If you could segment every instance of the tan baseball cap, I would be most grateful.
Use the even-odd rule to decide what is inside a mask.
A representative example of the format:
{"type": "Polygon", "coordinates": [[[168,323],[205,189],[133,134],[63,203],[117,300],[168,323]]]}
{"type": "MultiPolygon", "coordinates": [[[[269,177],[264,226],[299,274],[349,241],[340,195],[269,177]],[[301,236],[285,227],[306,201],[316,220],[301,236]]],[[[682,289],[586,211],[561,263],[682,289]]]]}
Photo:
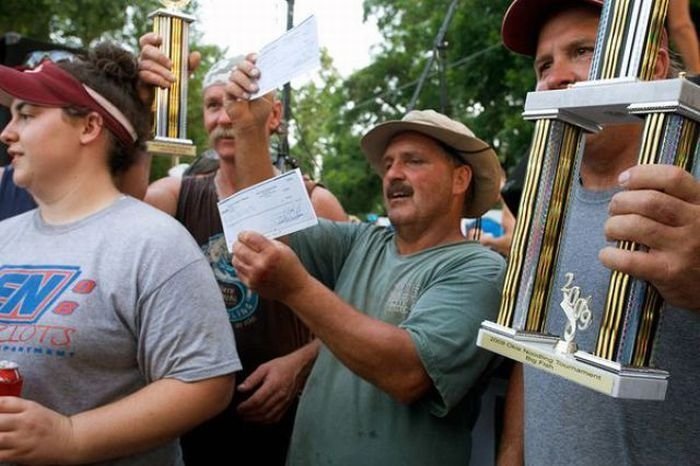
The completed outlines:
{"type": "Polygon", "coordinates": [[[472,170],[472,183],[470,194],[465,202],[463,213],[465,217],[478,217],[490,209],[498,201],[500,184],[500,164],[494,150],[485,142],[477,138],[467,126],[433,110],[415,110],[408,113],[400,120],[387,121],[376,126],[366,133],[361,142],[361,147],[369,162],[376,172],[382,174],[382,159],[385,150],[392,138],[401,133],[411,131],[423,134],[452,147],[472,170]]]}

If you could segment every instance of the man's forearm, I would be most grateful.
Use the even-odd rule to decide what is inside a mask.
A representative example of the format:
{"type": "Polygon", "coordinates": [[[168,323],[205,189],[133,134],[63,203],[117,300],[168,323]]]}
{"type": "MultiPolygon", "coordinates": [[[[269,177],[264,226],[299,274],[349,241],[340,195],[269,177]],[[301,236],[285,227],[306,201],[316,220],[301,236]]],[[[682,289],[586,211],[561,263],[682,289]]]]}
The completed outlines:
{"type": "Polygon", "coordinates": [[[377,320],[359,312],[313,278],[309,276],[310,282],[291,297],[286,302],[340,361],[359,376],[365,379],[401,402],[410,403],[422,397],[432,387],[432,382],[422,364],[414,344],[407,331],[390,324],[377,320]]]}
{"type": "Polygon", "coordinates": [[[272,165],[270,161],[268,143],[267,128],[263,127],[250,127],[236,131],[235,179],[236,190],[240,190],[258,183],[274,176],[272,165]]]}
{"type": "Polygon", "coordinates": [[[521,364],[515,364],[512,371],[508,385],[506,397],[503,432],[501,436],[497,464],[500,466],[517,466],[523,464],[523,427],[524,421],[523,417],[524,413],[523,405],[524,401],[523,382],[523,368],[521,364]]]}
{"type": "Polygon", "coordinates": [[[314,338],[311,342],[296,350],[292,353],[290,355],[295,357],[296,360],[300,369],[301,385],[303,386],[313,366],[318,354],[321,343],[318,338],[314,338]]]}

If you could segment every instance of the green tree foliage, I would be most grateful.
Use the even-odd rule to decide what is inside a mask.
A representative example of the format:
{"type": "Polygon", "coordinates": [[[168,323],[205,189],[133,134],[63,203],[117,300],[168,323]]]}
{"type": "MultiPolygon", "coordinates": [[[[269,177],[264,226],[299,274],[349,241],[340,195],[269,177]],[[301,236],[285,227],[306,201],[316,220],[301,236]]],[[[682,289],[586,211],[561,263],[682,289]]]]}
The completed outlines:
{"type": "MultiPolygon", "coordinates": [[[[76,47],[87,47],[102,39],[113,39],[133,49],[137,48],[137,40],[140,32],[147,30],[148,14],[162,6],[158,0],[77,0],[67,1],[45,0],[5,0],[0,3],[0,31],[5,32],[13,31],[34,39],[53,42],[76,47]]],[[[190,6],[196,8],[196,4],[190,6]]]]}
{"type": "Polygon", "coordinates": [[[343,88],[343,81],[325,50],[322,53],[322,66],[319,78],[292,93],[292,113],[289,126],[290,139],[294,142],[291,154],[299,161],[303,171],[317,178],[332,189],[335,195],[341,199],[346,211],[354,213],[365,213],[381,209],[381,198],[377,198],[380,188],[379,179],[372,174],[359,149],[359,132],[347,131],[346,122],[339,115],[346,103],[347,96],[343,88]]]}
{"type": "MultiPolygon", "coordinates": [[[[152,30],[152,23],[149,14],[162,7],[158,0],[76,0],[68,1],[44,0],[2,0],[0,4],[0,34],[12,31],[32,39],[64,45],[76,48],[84,48],[102,40],[112,40],[121,44],[133,52],[138,52],[138,38],[146,32],[152,30]]],[[[202,65],[193,75],[189,84],[188,105],[188,135],[201,151],[207,147],[207,138],[202,121],[201,81],[205,73],[223,54],[222,49],[212,45],[201,45],[201,24],[194,21],[190,38],[190,48],[201,52],[203,57],[202,65]]],[[[164,176],[171,164],[171,158],[158,156],[154,158],[151,174],[152,179],[164,176]]],[[[191,1],[184,11],[188,14],[197,17],[198,1],[191,1]]]]}
{"type": "MultiPolygon", "coordinates": [[[[365,0],[365,17],[373,16],[384,39],[375,49],[372,63],[340,82],[333,80],[320,90],[314,83],[297,92],[296,108],[306,107],[306,113],[294,112],[304,128],[314,127],[315,137],[311,132],[304,138],[308,147],[310,138],[322,142],[323,168],[323,179],[351,213],[362,214],[381,210],[381,192],[379,180],[366,163],[359,147],[359,139],[366,130],[376,123],[390,119],[399,119],[406,112],[426,63],[430,59],[437,34],[452,0],[365,0]]],[[[480,137],[494,146],[505,166],[510,167],[527,151],[532,131],[531,124],[523,121],[521,117],[525,94],[535,86],[530,60],[510,53],[500,43],[500,23],[510,0],[461,0],[447,30],[447,46],[444,52],[445,74],[448,105],[444,112],[465,123],[480,137]]],[[[441,109],[440,87],[437,62],[423,86],[416,104],[417,109],[441,109]]]]}
{"type": "Polygon", "coordinates": [[[691,0],[689,1],[691,13],[691,18],[695,26],[696,34],[700,28],[700,0],[691,0]]]}

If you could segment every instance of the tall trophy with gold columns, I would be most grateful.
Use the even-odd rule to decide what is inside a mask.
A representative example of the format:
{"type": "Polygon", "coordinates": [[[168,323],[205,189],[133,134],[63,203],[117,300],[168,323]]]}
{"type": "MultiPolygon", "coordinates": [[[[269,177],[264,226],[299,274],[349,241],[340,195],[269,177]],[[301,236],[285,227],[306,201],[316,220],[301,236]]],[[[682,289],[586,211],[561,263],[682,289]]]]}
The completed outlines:
{"type": "MultiPolygon", "coordinates": [[[[697,173],[698,125],[700,118],[700,87],[684,78],[651,81],[662,36],[668,0],[606,0],[603,7],[589,81],[577,83],[567,89],[529,93],[523,117],[535,121],[535,132],[509,260],[498,322],[483,322],[477,344],[502,355],[558,375],[614,397],[645,399],[664,399],[669,375],[660,368],[651,367],[654,338],[661,319],[661,300],[653,287],[626,274],[613,271],[607,290],[591,290],[607,294],[601,318],[588,307],[590,302],[574,284],[572,276],[560,290],[553,287],[562,232],[567,220],[567,206],[581,161],[584,131],[596,132],[609,125],[644,121],[638,164],[659,163],[674,164],[697,173]],[[575,338],[577,332],[597,332],[595,349],[589,353],[578,349],[575,338]],[[553,334],[547,324],[551,313],[565,314],[567,323],[562,335],[553,334]],[[552,305],[554,292],[564,296],[560,304],[552,305]]],[[[628,250],[641,250],[643,246],[629,242],[621,242],[616,246],[628,250]]]]}
{"type": "Polygon", "coordinates": [[[182,13],[182,9],[188,4],[190,0],[162,0],[161,4],[166,8],[158,9],[148,16],[153,19],[153,30],[163,39],[162,50],[172,63],[172,71],[176,79],[170,88],[165,89],[157,88],[154,103],[154,138],[146,144],[148,151],[155,154],[172,156],[176,160],[181,156],[196,156],[196,148],[191,140],[187,138],[187,100],[188,78],[189,36],[189,25],[194,21],[194,17],[182,13]]]}

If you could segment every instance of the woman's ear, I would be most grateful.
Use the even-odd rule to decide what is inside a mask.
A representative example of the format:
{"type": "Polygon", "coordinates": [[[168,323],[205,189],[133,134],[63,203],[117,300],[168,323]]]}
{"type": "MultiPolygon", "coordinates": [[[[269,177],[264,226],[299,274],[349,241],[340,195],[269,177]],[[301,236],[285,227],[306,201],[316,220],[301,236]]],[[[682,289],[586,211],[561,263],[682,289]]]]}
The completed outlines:
{"type": "Polygon", "coordinates": [[[103,117],[96,112],[91,112],[81,119],[82,128],[81,135],[81,143],[86,144],[92,142],[98,138],[103,130],[105,130],[103,117]]]}

